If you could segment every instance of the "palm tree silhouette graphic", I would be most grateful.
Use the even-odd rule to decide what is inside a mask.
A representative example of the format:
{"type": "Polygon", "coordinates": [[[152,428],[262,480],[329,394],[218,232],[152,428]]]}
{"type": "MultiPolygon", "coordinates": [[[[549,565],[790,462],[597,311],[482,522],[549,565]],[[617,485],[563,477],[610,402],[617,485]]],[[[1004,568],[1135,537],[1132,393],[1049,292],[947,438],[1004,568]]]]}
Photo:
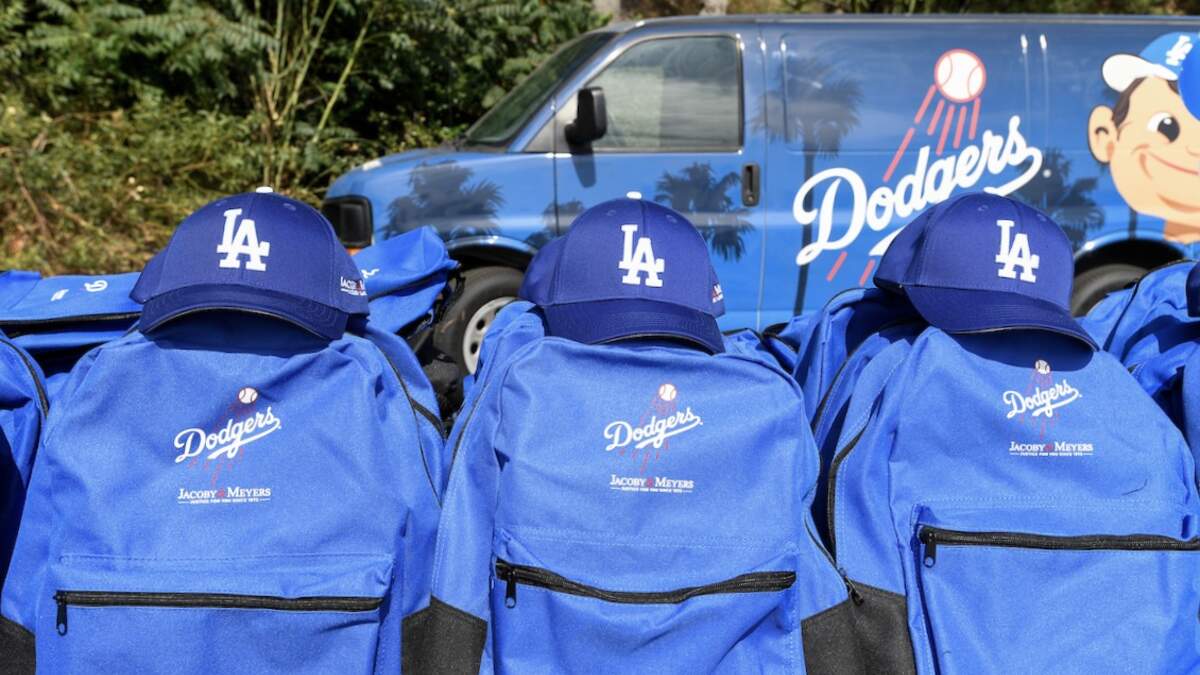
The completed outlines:
{"type": "Polygon", "coordinates": [[[687,166],[677,174],[666,172],[655,182],[655,201],[665,204],[687,216],[714,251],[726,260],[739,260],[745,253],[744,236],[755,228],[743,217],[748,213],[746,209],[735,207],[734,199],[729,196],[730,190],[740,186],[740,177],[732,171],[717,179],[710,163],[698,163],[687,166]]]}
{"type": "Polygon", "coordinates": [[[496,215],[504,200],[499,186],[488,179],[469,184],[474,172],[469,168],[461,166],[453,159],[439,162],[420,164],[412,170],[409,180],[410,192],[392,201],[389,207],[389,220],[384,230],[385,239],[425,226],[433,226],[445,240],[471,236],[496,234],[498,226],[496,215]]]}

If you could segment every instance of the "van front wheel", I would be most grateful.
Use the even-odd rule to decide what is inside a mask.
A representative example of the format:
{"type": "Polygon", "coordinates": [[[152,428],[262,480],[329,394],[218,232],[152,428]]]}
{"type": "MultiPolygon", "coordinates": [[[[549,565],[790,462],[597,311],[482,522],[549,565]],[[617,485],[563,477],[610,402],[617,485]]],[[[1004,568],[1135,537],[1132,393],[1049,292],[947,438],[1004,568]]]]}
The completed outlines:
{"type": "Polygon", "coordinates": [[[1096,304],[1111,292],[1125,288],[1134,283],[1145,274],[1147,270],[1134,264],[1114,263],[1097,266],[1082,273],[1075,278],[1070,310],[1074,316],[1083,316],[1096,304]]]}
{"type": "Polygon", "coordinates": [[[463,288],[456,301],[447,311],[437,329],[435,340],[438,348],[453,358],[464,374],[475,371],[482,339],[499,310],[516,299],[523,276],[519,270],[500,266],[489,266],[464,271],[462,279],[463,288]]]}

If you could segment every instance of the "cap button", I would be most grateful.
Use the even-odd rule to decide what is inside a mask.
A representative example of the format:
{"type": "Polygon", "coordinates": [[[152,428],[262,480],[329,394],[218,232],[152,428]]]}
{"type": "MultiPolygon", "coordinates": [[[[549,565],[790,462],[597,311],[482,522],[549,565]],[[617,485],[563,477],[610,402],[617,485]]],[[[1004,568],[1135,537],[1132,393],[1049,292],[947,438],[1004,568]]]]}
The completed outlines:
{"type": "Polygon", "coordinates": [[[642,193],[638,191],[630,191],[626,193],[626,197],[630,199],[634,199],[639,200],[643,197],[642,193]]]}
{"type": "Polygon", "coordinates": [[[272,193],[273,191],[272,187],[268,186],[260,186],[255,189],[255,193],[272,193]]]}

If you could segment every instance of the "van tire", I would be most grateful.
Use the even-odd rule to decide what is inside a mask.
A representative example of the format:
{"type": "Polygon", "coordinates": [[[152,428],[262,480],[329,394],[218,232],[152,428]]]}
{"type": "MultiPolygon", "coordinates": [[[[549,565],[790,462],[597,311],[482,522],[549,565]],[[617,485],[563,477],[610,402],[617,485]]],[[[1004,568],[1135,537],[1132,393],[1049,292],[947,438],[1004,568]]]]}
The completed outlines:
{"type": "Polygon", "coordinates": [[[497,311],[505,305],[515,300],[523,278],[523,273],[516,269],[500,266],[488,266],[466,270],[462,276],[462,287],[452,305],[448,308],[438,325],[434,336],[435,346],[454,360],[463,375],[473,372],[481,340],[497,311]]]}
{"type": "Polygon", "coordinates": [[[1099,265],[1082,273],[1075,277],[1071,303],[1072,316],[1084,316],[1092,307],[1112,292],[1128,287],[1146,274],[1147,270],[1139,266],[1122,263],[1099,265]]]}

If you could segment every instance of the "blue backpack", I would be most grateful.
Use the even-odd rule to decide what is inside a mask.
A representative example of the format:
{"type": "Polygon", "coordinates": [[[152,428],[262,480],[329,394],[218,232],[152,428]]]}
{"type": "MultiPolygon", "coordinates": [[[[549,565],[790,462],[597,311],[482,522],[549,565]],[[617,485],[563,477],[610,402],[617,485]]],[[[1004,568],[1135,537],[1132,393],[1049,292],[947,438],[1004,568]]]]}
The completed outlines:
{"type": "Polygon", "coordinates": [[[1187,289],[1188,278],[1197,268],[1196,261],[1179,261],[1145,274],[1133,287],[1112,293],[1090,310],[1087,316],[1079,321],[1101,348],[1115,356],[1128,367],[1133,367],[1168,350],[1177,345],[1200,337],[1200,321],[1190,313],[1187,289]]]}
{"type": "Polygon", "coordinates": [[[1182,431],[1195,457],[1200,459],[1200,350],[1194,350],[1180,369],[1180,376],[1170,391],[1169,398],[1172,405],[1165,406],[1182,431]]]}
{"type": "Polygon", "coordinates": [[[814,422],[822,402],[846,360],[862,341],[889,325],[920,319],[915,310],[902,294],[873,288],[852,288],[836,295],[819,311],[795,318],[779,333],[779,337],[795,347],[797,357],[792,373],[800,384],[806,401],[806,416],[810,423],[814,422]]]}
{"type": "Polygon", "coordinates": [[[895,659],[888,672],[1032,673],[1193,672],[1200,667],[1200,548],[1194,461],[1178,432],[1111,355],[1083,348],[1076,340],[1035,330],[953,336],[929,327],[916,338],[888,344],[862,371],[850,402],[830,474],[830,531],[837,560],[866,600],[860,613],[871,618],[868,631],[859,631],[866,650],[895,659]]]}
{"type": "MultiPolygon", "coordinates": [[[[928,326],[919,318],[899,319],[866,336],[850,351],[830,382],[818,405],[812,421],[813,432],[820,458],[821,476],[827,476],[838,447],[838,441],[859,379],[872,361],[896,342],[910,343],[928,326]]],[[[818,482],[813,510],[818,532],[828,544],[828,482],[823,480],[818,482]]]]}
{"type": "Polygon", "coordinates": [[[3,587],[21,516],[25,495],[36,453],[38,439],[48,407],[41,370],[31,356],[0,332],[0,589],[3,587]]]}
{"type": "Polygon", "coordinates": [[[241,313],[211,311],[176,319],[148,333],[134,332],[95,349],[82,359],[61,388],[33,474],[9,580],[0,603],[5,622],[0,651],[15,662],[33,663],[49,671],[395,673],[409,656],[404,619],[426,603],[443,468],[439,441],[414,404],[412,383],[422,377],[414,359],[391,360],[372,342],[348,333],[330,343],[278,320],[241,313]]]}
{"type": "Polygon", "coordinates": [[[53,403],[59,386],[82,354],[100,344],[120,337],[129,331],[140,315],[141,305],[130,298],[129,294],[138,278],[138,273],[87,276],[69,275],[42,278],[37,272],[13,271],[0,274],[0,329],[9,335],[13,343],[21,347],[36,359],[44,374],[48,398],[53,403]]]}
{"type": "Polygon", "coordinates": [[[802,410],[801,392],[784,372],[752,356],[735,353],[712,355],[681,347],[636,342],[594,346],[546,336],[529,341],[493,366],[477,387],[452,436],[456,454],[439,531],[431,604],[421,643],[421,672],[807,672],[854,667],[853,608],[843,581],[813,534],[809,510],[818,463],[807,429],[795,423],[802,410]]]}

